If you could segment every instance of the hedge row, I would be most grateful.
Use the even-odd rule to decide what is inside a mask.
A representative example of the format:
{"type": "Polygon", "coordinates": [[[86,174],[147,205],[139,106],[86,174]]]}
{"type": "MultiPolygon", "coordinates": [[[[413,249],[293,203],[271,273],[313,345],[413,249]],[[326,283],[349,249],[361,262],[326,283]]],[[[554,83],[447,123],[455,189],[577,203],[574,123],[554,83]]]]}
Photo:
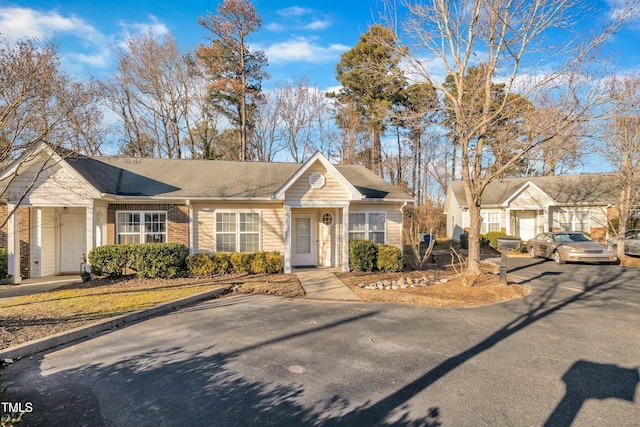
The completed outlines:
{"type": "Polygon", "coordinates": [[[0,248],[0,280],[3,280],[7,278],[8,274],[8,252],[7,248],[0,248]]]}
{"type": "Polygon", "coordinates": [[[244,272],[252,274],[276,274],[282,272],[282,257],[278,251],[272,252],[240,253],[237,252],[231,253],[199,253],[188,256],[186,261],[187,265],[187,270],[190,275],[201,276],[207,276],[215,274],[224,274],[238,272],[244,272]]]}
{"type": "Polygon", "coordinates": [[[174,278],[184,275],[186,268],[186,259],[189,251],[184,245],[175,243],[147,243],[143,244],[127,244],[107,245],[94,248],[89,253],[88,259],[93,274],[114,277],[123,275],[126,268],[134,269],[138,277],[145,278],[174,278]]]}
{"type": "Polygon", "coordinates": [[[237,253],[200,253],[188,256],[188,249],[183,245],[175,243],[146,243],[144,244],[121,244],[100,246],[90,251],[88,259],[93,274],[111,277],[122,276],[127,268],[135,270],[138,277],[145,278],[173,278],[182,276],[186,273],[198,276],[204,276],[237,272],[245,272],[255,274],[267,273],[274,274],[282,271],[282,258],[279,252],[237,253]]]}
{"type": "Polygon", "coordinates": [[[404,266],[401,250],[394,246],[379,244],[365,240],[354,240],[349,243],[349,265],[351,270],[370,271],[398,272],[402,271],[404,266]]]}

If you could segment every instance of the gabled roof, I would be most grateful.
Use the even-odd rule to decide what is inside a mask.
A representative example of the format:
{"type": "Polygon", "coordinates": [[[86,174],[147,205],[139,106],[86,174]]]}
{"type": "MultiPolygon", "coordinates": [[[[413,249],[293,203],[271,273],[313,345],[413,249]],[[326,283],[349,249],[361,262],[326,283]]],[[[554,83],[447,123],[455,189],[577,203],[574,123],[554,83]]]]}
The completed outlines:
{"type": "MultiPolygon", "coordinates": [[[[500,207],[506,204],[520,191],[527,185],[533,185],[558,205],[605,205],[616,202],[616,174],[590,174],[555,176],[531,177],[513,178],[493,181],[486,188],[482,195],[481,202],[482,207],[500,207]]],[[[452,193],[461,207],[467,207],[461,180],[450,183],[452,193]]]]}
{"type": "MultiPolygon", "coordinates": [[[[296,176],[300,176],[300,170],[311,163],[253,162],[203,160],[189,160],[111,157],[89,157],[78,155],[68,155],[63,159],[66,163],[101,193],[122,198],[132,197],[149,198],[180,198],[198,200],[247,200],[252,199],[269,200],[296,176]]],[[[320,161],[352,190],[357,194],[356,200],[360,200],[411,201],[411,197],[362,166],[331,165],[322,155],[314,159],[320,161]]]]}
{"type": "Polygon", "coordinates": [[[273,196],[274,199],[283,199],[286,191],[316,162],[320,162],[328,172],[330,172],[349,194],[351,200],[356,200],[360,199],[364,196],[353,186],[351,182],[344,177],[320,152],[317,152],[309,159],[276,191],[273,196]]]}

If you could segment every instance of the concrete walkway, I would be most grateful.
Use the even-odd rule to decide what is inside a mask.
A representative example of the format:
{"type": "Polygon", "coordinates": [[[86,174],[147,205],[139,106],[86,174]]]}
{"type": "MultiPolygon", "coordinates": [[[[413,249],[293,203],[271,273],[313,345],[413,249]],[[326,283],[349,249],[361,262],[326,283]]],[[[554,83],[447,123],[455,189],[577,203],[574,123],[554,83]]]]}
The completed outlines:
{"type": "Polygon", "coordinates": [[[21,284],[12,286],[8,288],[0,290],[0,303],[5,302],[18,297],[30,295],[55,289],[71,283],[82,281],[78,273],[73,275],[47,276],[47,277],[27,279],[23,280],[21,284]]]}
{"type": "Polygon", "coordinates": [[[297,276],[306,294],[309,299],[339,300],[348,301],[361,301],[361,299],[348,287],[340,280],[336,277],[334,273],[340,271],[334,268],[300,268],[293,271],[297,276]]]}

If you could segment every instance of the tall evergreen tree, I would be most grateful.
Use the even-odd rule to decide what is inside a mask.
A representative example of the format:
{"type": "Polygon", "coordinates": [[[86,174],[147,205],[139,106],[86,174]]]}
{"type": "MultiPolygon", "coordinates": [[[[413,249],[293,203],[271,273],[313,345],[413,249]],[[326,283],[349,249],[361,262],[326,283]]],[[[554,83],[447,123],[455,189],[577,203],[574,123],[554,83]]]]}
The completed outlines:
{"type": "Polygon", "coordinates": [[[217,8],[218,15],[214,15],[209,12],[199,20],[201,26],[210,31],[206,38],[212,42],[208,45],[200,44],[197,54],[204,72],[210,80],[210,96],[213,106],[228,118],[231,123],[238,128],[240,159],[244,161],[248,159],[248,135],[257,106],[261,98],[261,81],[268,76],[263,69],[267,64],[267,59],[263,51],[251,50],[248,46],[249,36],[261,28],[262,20],[249,0],[225,0],[217,8]]]}
{"type": "Polygon", "coordinates": [[[384,130],[384,120],[394,103],[399,102],[402,91],[406,85],[406,79],[399,65],[405,48],[398,46],[395,34],[386,27],[379,25],[373,25],[360,38],[359,42],[351,49],[343,54],[339,63],[336,67],[337,78],[342,85],[340,92],[328,95],[336,98],[340,104],[353,104],[356,109],[365,119],[371,133],[370,160],[370,169],[376,173],[381,174],[382,170],[381,165],[382,154],[381,143],[381,136],[384,130]]]}

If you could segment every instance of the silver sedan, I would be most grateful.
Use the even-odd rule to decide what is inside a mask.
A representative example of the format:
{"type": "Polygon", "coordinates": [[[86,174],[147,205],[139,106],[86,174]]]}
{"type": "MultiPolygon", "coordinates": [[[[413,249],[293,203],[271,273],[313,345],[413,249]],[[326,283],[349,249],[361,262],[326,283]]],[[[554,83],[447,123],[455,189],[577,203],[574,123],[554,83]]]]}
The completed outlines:
{"type": "MultiPolygon", "coordinates": [[[[625,242],[624,244],[625,248],[624,250],[626,255],[631,255],[640,256],[640,229],[630,229],[625,234],[625,242]]],[[[616,248],[618,241],[618,237],[613,237],[608,240],[608,243],[615,248],[616,248]]]]}
{"type": "Polygon", "coordinates": [[[617,263],[617,257],[613,247],[605,243],[599,243],[594,241],[582,233],[578,232],[550,232],[548,233],[542,233],[527,242],[527,248],[532,258],[540,257],[553,259],[556,263],[561,264],[568,262],[595,262],[617,263]]]}

